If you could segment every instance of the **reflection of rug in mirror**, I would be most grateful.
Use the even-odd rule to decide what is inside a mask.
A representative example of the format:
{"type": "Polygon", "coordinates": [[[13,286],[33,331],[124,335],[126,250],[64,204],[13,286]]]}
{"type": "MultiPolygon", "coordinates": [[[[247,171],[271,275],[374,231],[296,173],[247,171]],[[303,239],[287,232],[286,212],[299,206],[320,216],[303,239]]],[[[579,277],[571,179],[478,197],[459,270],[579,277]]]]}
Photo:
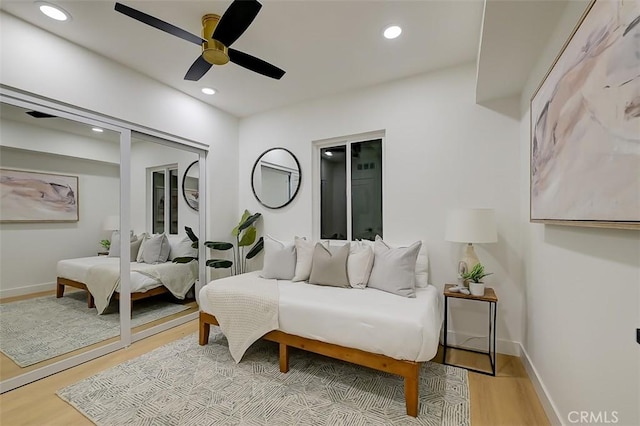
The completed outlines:
{"type": "MultiPolygon", "coordinates": [[[[0,304],[0,350],[22,368],[120,335],[120,321],[118,313],[118,300],[113,298],[104,315],[97,315],[95,308],[87,308],[85,291],[66,293],[62,298],[57,299],[54,295],[0,304]]],[[[139,326],[185,310],[190,307],[169,301],[160,296],[133,302],[131,327],[139,326]]]]}
{"type": "Polygon", "coordinates": [[[212,327],[208,345],[199,347],[197,334],[188,336],[121,364],[58,391],[58,396],[68,402],[97,425],[225,425],[229,424],[274,425],[469,425],[469,390],[466,370],[429,362],[422,364],[419,385],[419,415],[416,419],[406,415],[403,379],[397,376],[314,354],[292,349],[289,373],[279,372],[278,344],[260,341],[251,346],[239,364],[231,358],[226,340],[217,327],[212,327]]]}

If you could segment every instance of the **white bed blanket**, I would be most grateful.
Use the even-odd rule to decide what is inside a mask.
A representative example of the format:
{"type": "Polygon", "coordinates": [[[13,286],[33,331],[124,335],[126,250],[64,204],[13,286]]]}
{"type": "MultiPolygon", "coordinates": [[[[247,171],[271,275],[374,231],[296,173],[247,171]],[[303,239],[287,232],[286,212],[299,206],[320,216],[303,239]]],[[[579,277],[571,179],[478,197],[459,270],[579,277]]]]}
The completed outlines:
{"type": "Polygon", "coordinates": [[[257,271],[214,281],[202,289],[200,299],[206,298],[212,314],[216,317],[221,329],[228,341],[230,352],[237,364],[242,357],[251,344],[267,333],[278,328],[278,314],[279,294],[277,280],[260,278],[257,271]]]}
{"type": "MultiPolygon", "coordinates": [[[[440,292],[432,285],[416,289],[416,298],[406,298],[371,288],[361,289],[328,287],[284,280],[278,280],[279,295],[278,330],[290,334],[388,356],[396,359],[422,362],[432,359],[437,351],[442,321],[442,312],[440,300],[440,292]]],[[[204,312],[216,315],[208,299],[202,295],[213,284],[220,285],[226,278],[203,287],[200,296],[200,309],[204,312]]],[[[266,280],[254,274],[252,278],[260,284],[266,280]]]]}
{"type": "MultiPolygon", "coordinates": [[[[159,280],[176,298],[183,299],[190,288],[198,277],[198,263],[194,261],[186,264],[180,264],[169,262],[158,264],[144,264],[140,263],[132,264],[131,270],[159,280]]],[[[95,265],[90,268],[84,283],[94,298],[95,303],[98,314],[102,314],[108,305],[112,295],[120,283],[120,264],[104,264],[102,265],[95,265]]]]}
{"type": "MultiPolygon", "coordinates": [[[[86,282],[87,275],[91,267],[95,265],[114,264],[119,266],[120,259],[116,257],[102,256],[91,256],[91,257],[67,259],[58,261],[57,266],[57,277],[61,277],[82,283],[86,282]]],[[[147,275],[132,271],[130,274],[130,290],[132,293],[137,292],[145,292],[162,285],[160,281],[147,275]]],[[[136,263],[132,261],[131,266],[135,269],[136,263]]],[[[120,293],[120,286],[118,286],[115,291],[120,293]]]]}

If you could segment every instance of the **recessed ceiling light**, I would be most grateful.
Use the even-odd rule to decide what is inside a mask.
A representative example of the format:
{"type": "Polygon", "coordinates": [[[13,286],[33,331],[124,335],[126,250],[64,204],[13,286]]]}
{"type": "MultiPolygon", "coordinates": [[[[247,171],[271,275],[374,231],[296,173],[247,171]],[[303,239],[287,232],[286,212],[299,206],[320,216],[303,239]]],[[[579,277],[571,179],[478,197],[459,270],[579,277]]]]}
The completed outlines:
{"type": "Polygon", "coordinates": [[[334,154],[330,151],[326,151],[325,154],[327,157],[332,157],[333,155],[334,154]]]}
{"type": "Polygon", "coordinates": [[[202,93],[209,95],[212,95],[216,93],[216,90],[214,89],[205,87],[201,89],[202,93]]]}
{"type": "Polygon", "coordinates": [[[385,29],[383,34],[385,38],[390,39],[394,39],[398,37],[402,32],[402,29],[398,26],[393,25],[395,26],[390,26],[385,29]]]}
{"type": "Polygon", "coordinates": [[[41,12],[50,18],[59,21],[66,21],[71,19],[71,15],[59,6],[47,2],[41,1],[37,1],[36,4],[39,8],[41,12]]]}
{"type": "Polygon", "coordinates": [[[101,128],[97,127],[93,127],[92,130],[93,131],[99,133],[101,133],[105,131],[101,128]]]}

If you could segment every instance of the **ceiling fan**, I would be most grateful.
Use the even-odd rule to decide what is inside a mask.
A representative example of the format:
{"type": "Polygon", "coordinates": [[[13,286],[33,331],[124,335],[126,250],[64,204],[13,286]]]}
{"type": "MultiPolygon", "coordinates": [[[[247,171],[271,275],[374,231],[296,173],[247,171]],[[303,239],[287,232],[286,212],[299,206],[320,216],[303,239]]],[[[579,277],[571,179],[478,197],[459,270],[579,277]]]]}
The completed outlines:
{"type": "Polygon", "coordinates": [[[258,58],[230,47],[246,30],[256,17],[262,6],[257,0],[234,0],[222,16],[215,14],[207,14],[202,17],[202,38],[191,33],[159,19],[120,3],[115,4],[116,11],[158,29],[198,45],[202,46],[202,53],[191,66],[184,77],[185,80],[198,81],[214,65],[224,65],[230,61],[252,71],[278,80],[284,75],[285,71],[258,58]]]}

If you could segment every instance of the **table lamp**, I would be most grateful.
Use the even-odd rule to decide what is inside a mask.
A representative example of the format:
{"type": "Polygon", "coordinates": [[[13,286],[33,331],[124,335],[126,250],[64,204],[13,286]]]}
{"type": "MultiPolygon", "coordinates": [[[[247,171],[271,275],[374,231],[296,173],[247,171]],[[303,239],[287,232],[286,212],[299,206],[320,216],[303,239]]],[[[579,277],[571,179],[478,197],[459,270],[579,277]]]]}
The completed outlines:
{"type": "Polygon", "coordinates": [[[445,232],[445,241],[467,243],[464,254],[459,264],[459,273],[470,271],[479,261],[474,249],[473,243],[490,243],[497,242],[497,235],[494,209],[454,209],[450,211],[447,216],[445,232]]]}
{"type": "Polygon", "coordinates": [[[119,230],[120,226],[120,219],[119,215],[110,215],[105,218],[103,222],[103,229],[106,231],[112,231],[119,230]]]}

